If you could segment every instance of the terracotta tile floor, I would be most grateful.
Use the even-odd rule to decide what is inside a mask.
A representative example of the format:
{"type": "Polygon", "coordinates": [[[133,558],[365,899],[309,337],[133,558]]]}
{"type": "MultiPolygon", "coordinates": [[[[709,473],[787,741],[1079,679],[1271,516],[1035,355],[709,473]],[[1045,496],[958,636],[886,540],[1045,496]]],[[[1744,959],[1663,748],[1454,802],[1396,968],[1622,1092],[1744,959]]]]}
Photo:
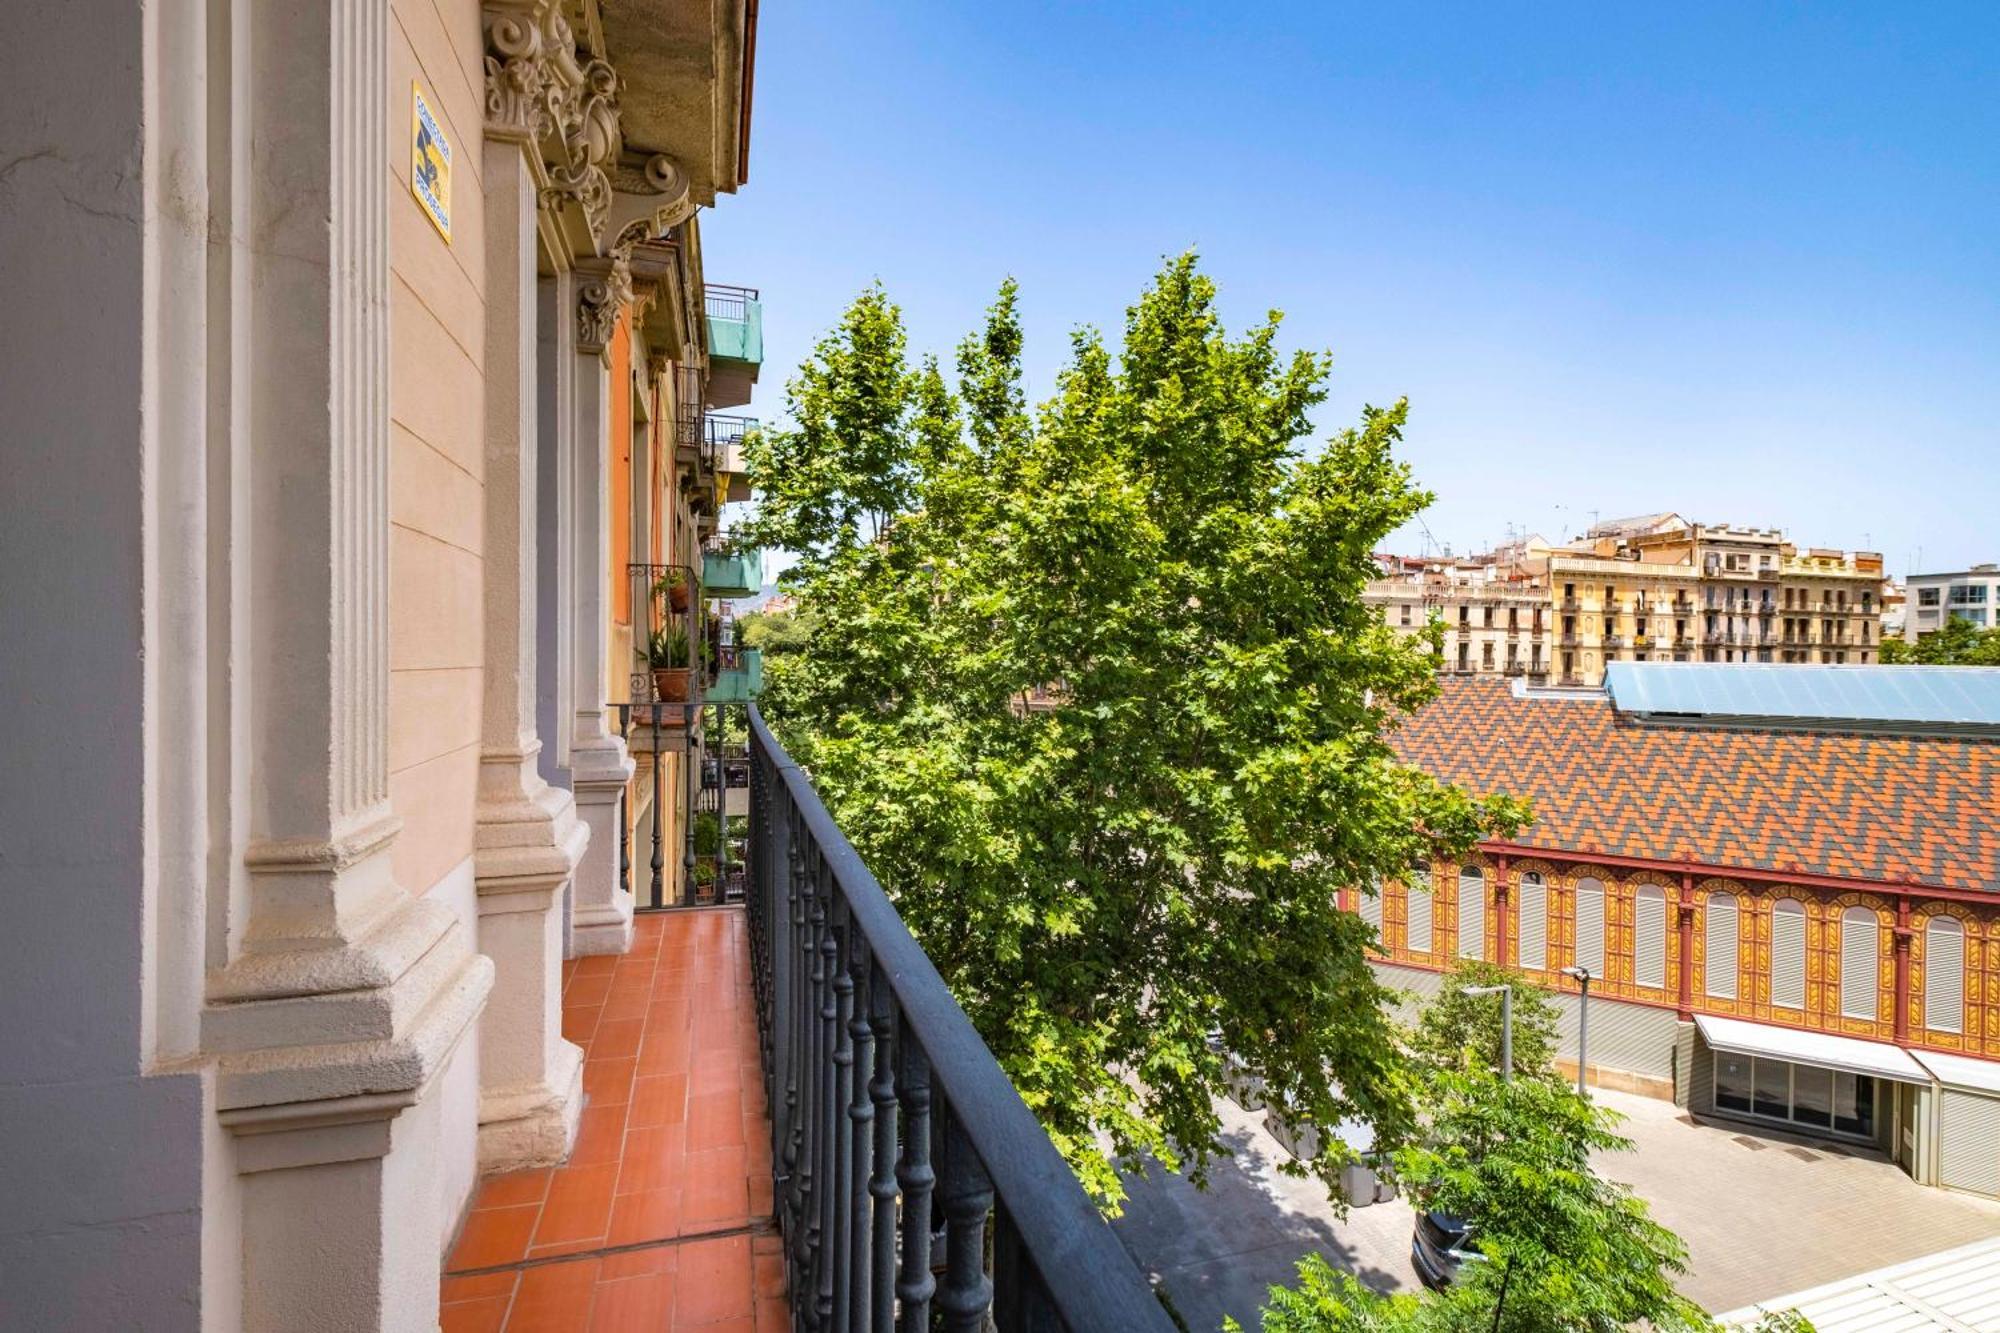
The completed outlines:
{"type": "Polygon", "coordinates": [[[640,915],[632,952],[564,963],[563,1031],[585,1049],[585,1105],[572,1158],[559,1168],[486,1177],[444,1271],[441,1322],[444,1331],[710,1329],[720,1333],[775,1333],[790,1326],[772,1204],[768,1121],[759,1070],[745,921],[740,907],[640,915]]]}

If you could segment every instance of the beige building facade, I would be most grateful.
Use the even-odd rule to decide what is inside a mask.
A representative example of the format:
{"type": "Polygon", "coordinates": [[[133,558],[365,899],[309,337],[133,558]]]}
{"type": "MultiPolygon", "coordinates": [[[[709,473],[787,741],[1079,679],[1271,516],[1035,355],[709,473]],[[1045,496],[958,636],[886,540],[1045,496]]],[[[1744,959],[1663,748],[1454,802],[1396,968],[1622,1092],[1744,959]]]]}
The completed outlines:
{"type": "MultiPolygon", "coordinates": [[[[745,181],[756,5],[572,0],[260,0],[255,4],[51,10],[0,101],[11,178],[0,192],[0,273],[9,285],[4,393],[15,421],[3,464],[10,626],[0,674],[20,708],[0,818],[0,897],[10,905],[0,976],[10,1023],[0,1084],[11,1199],[0,1213],[0,1303],[21,1327],[437,1328],[440,1262],[481,1172],[563,1160],[583,1105],[580,1050],[559,1029],[560,969],[566,956],[623,951],[632,941],[631,843],[640,821],[678,842],[700,725],[685,709],[667,722],[671,763],[634,761],[632,706],[651,704],[650,568],[702,569],[729,483],[704,435],[706,409],[740,403],[756,368],[743,329],[722,353],[700,262],[699,212],[745,181]]],[[[705,611],[698,586],[685,622],[698,653],[705,611]]]]}
{"type": "Polygon", "coordinates": [[[1546,592],[1540,581],[1491,563],[1461,563],[1448,559],[1398,561],[1387,576],[1370,582],[1363,601],[1379,610],[1385,623],[1404,636],[1422,633],[1435,617],[1442,625],[1440,670],[1454,674],[1520,677],[1538,684],[1546,682],[1552,662],[1553,622],[1546,592]]]}
{"type": "MultiPolygon", "coordinates": [[[[1462,558],[1451,566],[1480,571],[1470,586],[1497,600],[1532,588],[1549,612],[1548,683],[1560,686],[1598,687],[1608,663],[1661,661],[1865,664],[1878,660],[1881,632],[1883,572],[1880,553],[1798,548],[1778,530],[1691,523],[1674,513],[1661,513],[1597,524],[1582,539],[1558,546],[1531,538],[1488,555],[1462,558]]],[[[1441,588],[1452,580],[1393,564],[1391,576],[1371,585],[1369,596],[1396,626],[1407,616],[1421,626],[1423,609],[1439,607],[1448,631],[1464,623],[1449,598],[1426,587],[1426,578],[1441,588]]],[[[1490,650],[1479,636],[1487,611],[1470,611],[1470,626],[1446,647],[1442,669],[1480,675],[1490,650]]]]}

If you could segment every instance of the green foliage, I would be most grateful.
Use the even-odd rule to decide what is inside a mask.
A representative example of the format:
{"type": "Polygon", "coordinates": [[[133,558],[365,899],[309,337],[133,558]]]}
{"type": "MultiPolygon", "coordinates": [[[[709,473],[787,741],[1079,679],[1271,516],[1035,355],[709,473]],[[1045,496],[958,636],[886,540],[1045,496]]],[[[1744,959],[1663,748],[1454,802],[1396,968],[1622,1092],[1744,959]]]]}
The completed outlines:
{"type": "Polygon", "coordinates": [[[811,640],[811,619],[795,611],[787,612],[748,612],[737,618],[739,641],[749,647],[760,649],[769,657],[805,649],[811,640]]]}
{"type": "Polygon", "coordinates": [[[654,668],[665,669],[679,669],[689,667],[691,658],[689,637],[685,627],[675,625],[662,627],[653,632],[648,641],[647,650],[649,665],[654,668]]]}
{"type": "Polygon", "coordinates": [[[1937,630],[1920,636],[1914,645],[1899,637],[1886,637],[1880,643],[1880,657],[1883,664],[1954,665],[2000,666],[2000,627],[1984,630],[1961,617],[1952,616],[1937,630]]]}
{"type": "Polygon", "coordinates": [[[717,854],[719,846],[719,822],[716,813],[709,811],[698,811],[694,816],[691,833],[693,850],[697,857],[711,857],[717,854]]]}
{"type": "Polygon", "coordinates": [[[1432,1073],[1425,1100],[1426,1128],[1418,1141],[1397,1153],[1398,1172],[1414,1200],[1469,1221],[1488,1261],[1463,1285],[1495,1296],[1502,1276],[1508,1281],[1507,1328],[1610,1333],[1645,1319],[1654,1330],[1707,1327],[1706,1315],[1675,1292],[1671,1280],[1686,1269],[1686,1248],[1629,1190],[1598,1175],[1590,1154],[1630,1149],[1630,1142],[1615,1132],[1618,1116],[1554,1079],[1501,1080],[1488,1072],[1432,1073]]]}
{"type": "MultiPolygon", "coordinates": [[[[1491,1333],[1499,1294],[1497,1285],[1469,1285],[1422,1295],[1385,1295],[1370,1290],[1349,1274],[1332,1268],[1321,1255],[1311,1254],[1298,1264],[1299,1285],[1293,1288],[1273,1287],[1260,1321],[1261,1333],[1491,1333]]],[[[1814,1327],[1804,1316],[1788,1311],[1764,1314],[1747,1333],[1814,1333],[1814,1327]]],[[[1573,1327],[1565,1323],[1544,1326],[1508,1317],[1515,1298],[1511,1288],[1501,1312],[1502,1330],[1555,1330],[1573,1327]]],[[[1685,1327],[1718,1331],[1721,1325],[1691,1316],[1685,1327]]],[[[1226,1333],[1241,1333],[1234,1319],[1224,1321],[1226,1333]]]]}
{"type": "MultiPolygon", "coordinates": [[[[1199,1176],[1218,1143],[1224,1051],[1235,1051],[1299,1123],[1368,1119],[1387,1143],[1410,1127],[1409,1087],[1379,985],[1363,959],[1368,926],[1333,907],[1336,889],[1517,827],[1524,812],[1507,800],[1477,801],[1395,761],[1384,732],[1435,693],[1434,663],[1361,604],[1375,548],[1428,501],[1396,458],[1406,407],[1371,408],[1309,458],[1301,446],[1328,372],[1328,357],[1277,351],[1277,316],[1235,339],[1219,325],[1212,284],[1189,256],[1169,263],[1126,316],[1122,347],[1079,329],[1052,399],[1031,411],[1020,388],[1022,341],[1013,283],[1003,286],[984,329],[959,346],[954,389],[934,361],[908,366],[899,312],[877,288],[863,294],[789,387],[792,429],[765,430],[748,452],[761,506],[741,536],[800,555],[784,580],[806,625],[805,650],[771,658],[763,706],[1084,1185],[1109,1206],[1121,1195],[1115,1167],[1149,1155],[1199,1176]]],[[[1337,1144],[1311,1168],[1331,1182],[1342,1159],[1337,1144]]]]}
{"type": "Polygon", "coordinates": [[[1502,1039],[1502,998],[1496,995],[1465,995],[1464,987],[1512,986],[1512,1056],[1517,1076],[1555,1077],[1558,1012],[1548,993],[1513,968],[1477,960],[1459,959],[1446,974],[1442,990],[1423,1007],[1409,1041],[1412,1051],[1436,1068],[1472,1067],[1496,1072],[1500,1066],[1502,1039]]]}

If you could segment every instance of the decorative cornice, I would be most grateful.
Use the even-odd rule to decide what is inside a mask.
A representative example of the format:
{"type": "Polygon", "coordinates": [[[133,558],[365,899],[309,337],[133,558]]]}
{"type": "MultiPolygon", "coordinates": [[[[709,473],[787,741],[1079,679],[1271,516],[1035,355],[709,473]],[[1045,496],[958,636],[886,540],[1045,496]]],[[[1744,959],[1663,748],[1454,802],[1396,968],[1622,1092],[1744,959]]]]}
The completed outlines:
{"type": "Polygon", "coordinates": [[[556,0],[488,0],[484,8],[486,117],[489,136],[532,146],[542,182],[540,205],[553,213],[574,213],[594,252],[603,238],[613,196],[610,172],[618,161],[622,141],[618,97],[621,81],[615,69],[603,59],[579,59],[575,35],[556,0]]]}

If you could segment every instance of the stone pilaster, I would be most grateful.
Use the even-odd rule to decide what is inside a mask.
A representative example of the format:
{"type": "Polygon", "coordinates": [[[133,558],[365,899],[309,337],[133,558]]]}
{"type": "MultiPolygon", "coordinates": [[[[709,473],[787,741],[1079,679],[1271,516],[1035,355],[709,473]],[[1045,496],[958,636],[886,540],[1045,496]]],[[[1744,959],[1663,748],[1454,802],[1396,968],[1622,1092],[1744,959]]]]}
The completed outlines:
{"type": "Polygon", "coordinates": [[[538,770],[535,716],[537,531],[536,258],[540,164],[531,126],[508,97],[498,57],[540,40],[532,30],[525,37],[505,13],[488,17],[490,118],[483,153],[487,253],[485,543],[483,566],[485,609],[483,732],[475,863],[480,913],[479,944],[497,968],[494,994],[481,1030],[480,1164],[490,1170],[559,1162],[572,1144],[581,1108],[581,1051],[560,1033],[560,978],[566,898],[590,834],[576,819],[571,793],[549,786],[538,770]]]}
{"type": "Polygon", "coordinates": [[[632,939],[633,894],[619,883],[618,860],[620,801],[635,770],[625,742],[611,727],[608,699],[614,665],[608,661],[611,611],[607,595],[613,573],[609,545],[609,388],[606,352],[620,307],[630,296],[630,279],[623,262],[589,261],[577,266],[572,392],[574,539],[573,584],[575,697],[570,746],[571,773],[579,816],[590,828],[591,844],[578,868],[571,945],[578,954],[625,952],[632,939]]]}
{"type": "Polygon", "coordinates": [[[245,712],[244,891],[210,974],[200,1040],[217,1061],[216,1104],[242,1177],[243,1322],[250,1328],[431,1327],[436,1323],[442,1077],[483,1006],[493,972],[452,910],[394,882],[389,851],[399,826],[388,802],[388,198],[381,146],[390,142],[386,0],[270,0],[246,27],[228,129],[234,173],[230,388],[239,404],[232,466],[243,470],[244,531],[233,553],[235,684],[245,712]]]}

